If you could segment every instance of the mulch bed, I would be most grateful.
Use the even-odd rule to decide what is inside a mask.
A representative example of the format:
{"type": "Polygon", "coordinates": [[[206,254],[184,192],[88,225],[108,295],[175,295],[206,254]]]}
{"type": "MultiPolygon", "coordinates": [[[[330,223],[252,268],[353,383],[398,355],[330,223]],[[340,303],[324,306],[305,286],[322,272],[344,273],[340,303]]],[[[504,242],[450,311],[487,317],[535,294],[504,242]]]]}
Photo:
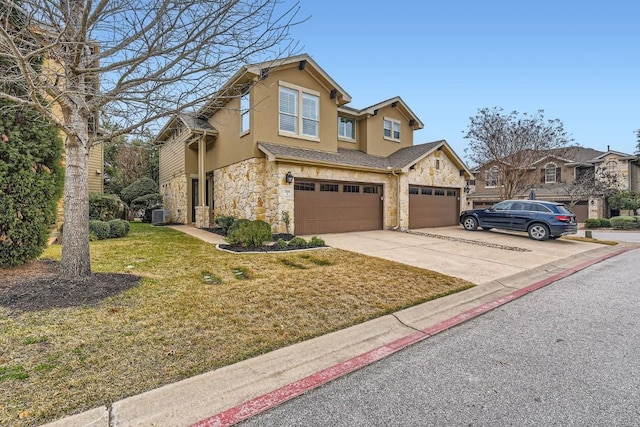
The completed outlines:
{"type": "Polygon", "coordinates": [[[32,261],[16,268],[0,270],[0,306],[23,311],[35,311],[54,308],[73,307],[96,304],[107,298],[118,294],[138,285],[140,278],[132,274],[96,273],[85,279],[71,281],[58,279],[59,262],[45,259],[32,261]]]}

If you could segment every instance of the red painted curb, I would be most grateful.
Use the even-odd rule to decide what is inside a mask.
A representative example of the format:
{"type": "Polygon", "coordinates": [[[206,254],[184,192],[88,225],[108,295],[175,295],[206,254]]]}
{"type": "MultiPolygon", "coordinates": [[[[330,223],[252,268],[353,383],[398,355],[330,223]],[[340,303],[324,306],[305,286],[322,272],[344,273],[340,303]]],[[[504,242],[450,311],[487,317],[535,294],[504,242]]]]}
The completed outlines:
{"type": "Polygon", "coordinates": [[[190,427],[227,427],[265,411],[326,383],[382,359],[407,347],[467,321],[507,303],[597,263],[637,248],[630,247],[587,261],[548,278],[535,283],[492,301],[481,305],[427,328],[404,337],[325,369],[236,406],[204,420],[195,423],[190,427]]]}

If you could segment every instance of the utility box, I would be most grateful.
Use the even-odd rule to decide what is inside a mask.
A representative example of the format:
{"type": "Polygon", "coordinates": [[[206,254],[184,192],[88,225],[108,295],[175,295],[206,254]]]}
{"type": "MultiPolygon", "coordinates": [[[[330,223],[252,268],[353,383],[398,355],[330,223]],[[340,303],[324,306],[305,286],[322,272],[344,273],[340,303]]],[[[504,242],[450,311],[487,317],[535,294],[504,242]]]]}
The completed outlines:
{"type": "Polygon", "coordinates": [[[152,224],[155,225],[162,225],[167,223],[168,219],[168,211],[165,209],[156,209],[152,211],[152,224]]]}

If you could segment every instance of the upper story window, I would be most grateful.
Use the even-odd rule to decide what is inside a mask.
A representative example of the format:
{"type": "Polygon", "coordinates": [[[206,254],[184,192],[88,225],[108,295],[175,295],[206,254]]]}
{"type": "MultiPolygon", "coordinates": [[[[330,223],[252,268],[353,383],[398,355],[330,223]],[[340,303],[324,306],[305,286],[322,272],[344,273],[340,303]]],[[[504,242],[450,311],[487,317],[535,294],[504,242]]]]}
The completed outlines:
{"type": "Polygon", "coordinates": [[[250,128],[250,94],[248,90],[240,97],[240,104],[241,126],[241,133],[249,132],[250,128]]]}
{"type": "Polygon", "coordinates": [[[292,85],[286,87],[281,85],[279,89],[279,129],[281,133],[313,138],[316,139],[319,135],[319,97],[317,93],[299,88],[292,85]]]}
{"type": "Polygon", "coordinates": [[[606,163],[606,172],[611,176],[615,176],[617,173],[618,169],[618,165],[616,161],[615,160],[611,160],[606,163]]]}
{"type": "Polygon", "coordinates": [[[384,118],[384,138],[400,142],[400,133],[401,125],[400,121],[395,120],[390,118],[384,118]]]}
{"type": "Polygon", "coordinates": [[[555,183],[560,181],[560,168],[557,167],[556,163],[550,162],[545,165],[544,172],[544,183],[555,183]]]}
{"type": "Polygon", "coordinates": [[[499,170],[497,166],[493,166],[485,172],[485,188],[489,188],[496,187],[499,185],[499,170]]]}
{"type": "Polygon", "coordinates": [[[349,139],[351,140],[355,140],[355,119],[341,116],[338,116],[338,134],[339,138],[349,139]]]}

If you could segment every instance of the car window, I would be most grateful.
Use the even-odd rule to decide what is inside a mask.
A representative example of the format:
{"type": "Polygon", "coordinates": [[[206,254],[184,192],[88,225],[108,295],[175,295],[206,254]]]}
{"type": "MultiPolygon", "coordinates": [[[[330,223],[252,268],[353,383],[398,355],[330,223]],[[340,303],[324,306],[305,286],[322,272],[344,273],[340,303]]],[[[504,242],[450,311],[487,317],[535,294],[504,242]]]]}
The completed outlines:
{"type": "Polygon", "coordinates": [[[573,215],[573,211],[572,213],[565,205],[556,205],[556,207],[558,211],[558,213],[570,215],[573,215]]]}
{"type": "Polygon", "coordinates": [[[492,210],[502,211],[505,210],[509,210],[511,207],[513,203],[513,201],[503,201],[496,204],[492,207],[492,210]]]}
{"type": "Polygon", "coordinates": [[[529,209],[533,211],[544,212],[551,212],[551,210],[547,207],[541,204],[537,203],[531,203],[531,209],[529,209]]]}

